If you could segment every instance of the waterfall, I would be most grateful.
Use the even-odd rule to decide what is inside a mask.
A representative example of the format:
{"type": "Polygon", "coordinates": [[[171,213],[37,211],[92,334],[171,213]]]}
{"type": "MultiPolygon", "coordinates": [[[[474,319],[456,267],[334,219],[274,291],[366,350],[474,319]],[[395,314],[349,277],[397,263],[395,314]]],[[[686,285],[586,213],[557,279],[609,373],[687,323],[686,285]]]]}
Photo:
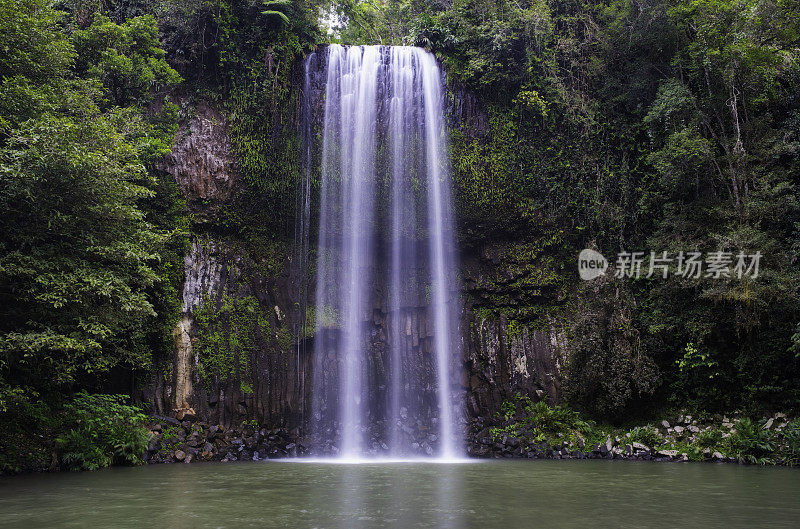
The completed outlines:
{"type": "MultiPolygon", "coordinates": [[[[304,106],[315,106],[315,98],[308,93],[312,71],[323,72],[318,100],[325,101],[317,128],[321,141],[318,158],[319,211],[314,309],[314,367],[312,429],[318,441],[343,457],[426,455],[453,458],[462,454],[461,342],[458,328],[460,309],[448,166],[444,132],[442,78],[433,55],[419,48],[372,46],[350,47],[331,45],[307,58],[304,106]]],[[[316,137],[312,130],[313,110],[307,108],[302,112],[307,153],[316,137]]],[[[307,175],[312,174],[312,155],[307,155],[307,175]]]]}

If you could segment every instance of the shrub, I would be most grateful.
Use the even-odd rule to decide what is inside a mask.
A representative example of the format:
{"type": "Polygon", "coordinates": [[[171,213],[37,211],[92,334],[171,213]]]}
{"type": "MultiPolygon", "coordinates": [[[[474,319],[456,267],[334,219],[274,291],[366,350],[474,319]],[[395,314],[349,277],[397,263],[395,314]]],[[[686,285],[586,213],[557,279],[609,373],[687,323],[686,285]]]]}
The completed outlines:
{"type": "Polygon", "coordinates": [[[659,447],[662,443],[662,438],[657,429],[651,426],[644,426],[642,427],[636,427],[630,431],[630,440],[633,442],[638,442],[643,444],[650,448],[659,447]]]}
{"type": "Polygon", "coordinates": [[[695,441],[699,448],[704,449],[714,449],[715,451],[721,448],[724,443],[723,432],[717,429],[711,428],[697,434],[695,441]]]}
{"type": "Polygon", "coordinates": [[[783,429],[783,440],[784,444],[782,454],[786,464],[793,465],[800,463],[800,419],[794,419],[783,429]]]}
{"type": "Polygon", "coordinates": [[[592,283],[591,287],[583,285],[580,295],[584,301],[569,333],[569,356],[565,365],[564,394],[570,404],[594,417],[619,423],[634,410],[650,399],[661,381],[661,375],[644,338],[636,314],[634,295],[627,286],[604,276],[592,283]]]}
{"type": "Polygon", "coordinates": [[[591,443],[593,439],[601,437],[602,432],[598,430],[593,422],[584,420],[580,416],[578,412],[563,406],[550,406],[544,401],[533,402],[529,397],[517,394],[514,399],[504,402],[497,416],[502,425],[491,430],[494,438],[498,440],[503,434],[515,437],[521,437],[532,443],[539,443],[562,434],[566,439],[574,441],[580,436],[591,443]]]}
{"type": "Polygon", "coordinates": [[[115,464],[132,465],[141,465],[149,440],[148,430],[143,426],[146,417],[138,407],[123,404],[127,397],[123,395],[92,395],[81,391],[66,408],[70,419],[76,425],[58,440],[62,463],[68,468],[74,470],[94,470],[115,464]]]}
{"type": "Polygon", "coordinates": [[[762,428],[762,426],[754,422],[751,419],[745,418],[738,421],[735,426],[735,431],[728,439],[728,454],[742,462],[756,464],[767,464],[772,462],[769,456],[773,453],[774,449],[771,432],[762,428]]]}

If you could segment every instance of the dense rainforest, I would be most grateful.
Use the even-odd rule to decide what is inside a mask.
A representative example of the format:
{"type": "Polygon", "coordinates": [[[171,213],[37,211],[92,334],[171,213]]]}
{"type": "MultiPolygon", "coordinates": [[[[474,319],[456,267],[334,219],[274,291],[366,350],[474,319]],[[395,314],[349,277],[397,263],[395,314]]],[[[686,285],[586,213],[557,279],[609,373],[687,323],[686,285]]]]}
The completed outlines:
{"type": "MultiPolygon", "coordinates": [[[[800,400],[800,189],[800,3],[794,0],[517,0],[297,1],[293,0],[0,0],[0,418],[0,472],[49,467],[92,468],[114,463],[140,463],[147,432],[138,429],[148,404],[127,400],[144,380],[172,376],[173,330],[180,320],[184,259],[193,234],[214,233],[234,236],[262,258],[266,275],[283,266],[280,256],[292,252],[298,211],[296,192],[302,177],[301,137],[296,120],[301,94],[297,66],[304,56],[325,43],[415,45],[432,51],[444,68],[451,93],[469,94],[481,118],[452,124],[449,141],[460,246],[467,253],[502,241],[503,285],[470,305],[475,314],[504,319],[510,330],[564,322],[568,353],[562,375],[563,404],[598,422],[620,425],[680,408],[697,413],[797,413],[800,400]],[[233,201],[208,217],[191,206],[163,162],[200,102],[214,105],[230,120],[230,144],[242,182],[233,201]],[[758,275],[658,274],[579,280],[576,259],[583,248],[593,248],[614,263],[618,252],[723,253],[734,263],[738,254],[762,255],[758,275]]],[[[240,339],[201,340],[197,353],[211,355],[205,369],[229,370],[216,349],[245,348],[269,308],[249,298],[227,301],[197,317],[199,329],[243,330],[240,339]]],[[[274,347],[302,338],[281,333],[274,347]]]]}

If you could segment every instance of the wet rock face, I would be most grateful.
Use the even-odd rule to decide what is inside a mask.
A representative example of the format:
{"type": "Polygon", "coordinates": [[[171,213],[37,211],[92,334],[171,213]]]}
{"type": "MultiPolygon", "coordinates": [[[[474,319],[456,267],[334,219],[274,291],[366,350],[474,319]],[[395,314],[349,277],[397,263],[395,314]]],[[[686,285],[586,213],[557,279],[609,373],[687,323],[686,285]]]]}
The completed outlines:
{"type": "Polygon", "coordinates": [[[288,262],[271,262],[274,272],[266,275],[264,262],[254,261],[240,241],[219,236],[196,235],[184,259],[183,314],[174,331],[175,345],[168,377],[157,373],[149,385],[141,388],[140,399],[151,404],[154,411],[160,415],[179,417],[189,410],[200,419],[228,426],[251,420],[273,427],[296,426],[301,420],[304,387],[298,373],[310,373],[303,358],[298,357],[291,341],[280,338],[291,335],[294,326],[292,306],[293,282],[288,262]],[[254,331],[247,322],[258,318],[258,329],[254,331]],[[245,360],[236,359],[239,354],[248,355],[245,360]],[[203,313],[205,320],[197,319],[203,313]]]}
{"type": "Polygon", "coordinates": [[[460,130],[469,136],[481,138],[485,136],[489,129],[489,123],[487,111],[477,97],[465,87],[457,84],[448,84],[445,93],[445,115],[449,127],[460,130]]]}
{"type": "Polygon", "coordinates": [[[467,392],[468,414],[473,417],[490,417],[499,411],[503,401],[513,398],[517,394],[528,395],[533,398],[544,399],[556,404],[561,398],[561,378],[560,373],[566,348],[562,330],[554,325],[540,329],[524,328],[520,330],[511,330],[505,316],[494,319],[483,319],[473,313],[468,313],[467,318],[473,318],[468,327],[470,329],[465,350],[465,362],[470,376],[467,392]]]}
{"type": "MultiPolygon", "coordinates": [[[[240,270],[242,260],[236,253],[235,249],[228,248],[225,242],[206,237],[195,237],[189,250],[184,259],[184,269],[185,277],[182,295],[183,299],[183,312],[192,313],[198,308],[204,296],[212,296],[221,292],[231,275],[231,270],[240,270]]],[[[235,275],[232,279],[236,281],[239,277],[235,275]]]]}
{"type": "MultiPolygon", "coordinates": [[[[391,421],[382,419],[373,421],[367,426],[362,426],[361,431],[364,441],[364,457],[421,457],[432,456],[440,452],[441,441],[436,432],[429,427],[431,416],[410,416],[404,407],[400,418],[395,425],[391,421]],[[400,432],[398,447],[390,448],[393,428],[397,428],[400,432]]],[[[312,455],[322,457],[334,457],[340,455],[339,447],[342,433],[340,424],[335,422],[320,431],[315,431],[308,436],[309,451],[312,455]]],[[[434,427],[439,417],[433,417],[434,427]]]]}
{"type": "MultiPolygon", "coordinates": [[[[429,431],[439,430],[435,425],[439,412],[436,388],[437,380],[433,311],[425,297],[425,290],[410,289],[400,310],[391,310],[387,291],[375,280],[368,289],[373,295],[363,314],[361,349],[368,352],[357,365],[363,380],[370,382],[360,386],[360,400],[370,403],[370,433],[364,436],[366,449],[372,450],[373,440],[379,448],[382,443],[391,444],[391,438],[403,440],[406,447],[418,444],[413,450],[416,454],[425,453],[425,438],[429,431]],[[399,363],[398,397],[405,413],[408,424],[390,425],[392,389],[388,383],[393,375],[394,353],[399,363]]],[[[318,356],[313,363],[315,372],[306,374],[306,386],[318,388],[312,394],[313,400],[307,403],[310,430],[314,432],[325,431],[324,441],[338,440],[338,426],[329,422],[335,421],[342,404],[341,379],[347,364],[343,354],[345,339],[337,317],[335,321],[325,323],[304,343],[308,356],[318,356]]],[[[461,365],[453,365],[449,374],[454,399],[460,399],[464,376],[461,365]]],[[[369,273],[372,278],[386,276],[385,270],[376,269],[369,273]]]]}
{"type": "MultiPolygon", "coordinates": [[[[151,403],[156,413],[172,416],[192,407],[199,419],[229,426],[253,419],[272,428],[307,425],[313,412],[311,388],[314,384],[313,353],[315,340],[323,340],[324,336],[309,336],[299,344],[278,343],[278,332],[287,331],[294,337],[301,323],[297,310],[299,269],[291,263],[291,248],[285,248],[286,271],[276,275],[260,262],[260,254],[232,235],[219,235],[214,229],[216,214],[235,203],[239,181],[226,118],[219,110],[200,102],[192,118],[180,127],[172,154],[164,162],[161,168],[173,175],[185,195],[197,232],[184,261],[183,315],[175,331],[175,351],[169,377],[157,376],[152,386],[143,391],[141,399],[151,403]],[[269,313],[269,325],[263,325],[263,337],[250,351],[249,365],[253,387],[247,392],[237,385],[201,381],[198,371],[198,334],[196,316],[204,297],[219,304],[223,297],[256,298],[260,307],[269,313]]],[[[493,417],[504,401],[519,392],[557,402],[560,396],[560,369],[563,364],[563,332],[555,324],[515,330],[504,318],[487,316],[475,308],[486,306],[485,296],[513,296],[507,292],[488,292],[485,282],[468,280],[501,271],[502,260],[476,250],[477,258],[462,262],[464,308],[461,323],[464,364],[453,367],[451,385],[465,389],[465,421],[472,417],[493,417]]],[[[432,372],[432,323],[425,300],[410,302],[401,316],[406,319],[403,360],[410,368],[432,372]]],[[[385,377],[389,316],[383,302],[368,308],[365,341],[372,353],[365,368],[373,378],[385,377]]],[[[418,454],[437,449],[437,440],[429,438],[430,432],[419,426],[433,421],[437,413],[434,387],[428,384],[406,389],[418,399],[419,416],[410,417],[403,434],[418,445],[418,454]]],[[[452,87],[448,93],[447,120],[458,121],[478,135],[486,129],[486,114],[468,92],[452,87]]],[[[382,452],[389,428],[378,424],[378,431],[369,437],[376,452],[382,452]]],[[[319,91],[324,83],[321,69],[314,64],[308,91],[319,91]]],[[[322,370],[333,388],[338,356],[332,351],[328,369],[322,370]]],[[[385,389],[365,397],[386,402],[385,389]]],[[[337,406],[335,394],[323,397],[329,406],[337,406]]],[[[535,295],[522,298],[512,297],[514,302],[529,302],[535,295]]],[[[323,114],[318,107],[313,115],[323,114]]]]}
{"type": "Polygon", "coordinates": [[[561,297],[560,285],[539,279],[547,276],[545,267],[519,250],[518,244],[497,242],[465,248],[462,257],[461,274],[462,280],[461,289],[464,302],[464,317],[462,328],[465,367],[469,374],[467,389],[467,414],[472,417],[491,417],[500,410],[503,401],[511,399],[518,393],[536,399],[545,399],[552,404],[558,403],[562,396],[562,378],[568,350],[565,320],[552,317],[561,297]]]}
{"type": "Polygon", "coordinates": [[[196,109],[196,114],[179,129],[172,152],[163,162],[161,169],[173,175],[186,197],[190,209],[198,215],[197,220],[212,221],[211,214],[232,197],[238,181],[238,177],[232,152],[227,119],[222,113],[202,102],[196,109]]]}

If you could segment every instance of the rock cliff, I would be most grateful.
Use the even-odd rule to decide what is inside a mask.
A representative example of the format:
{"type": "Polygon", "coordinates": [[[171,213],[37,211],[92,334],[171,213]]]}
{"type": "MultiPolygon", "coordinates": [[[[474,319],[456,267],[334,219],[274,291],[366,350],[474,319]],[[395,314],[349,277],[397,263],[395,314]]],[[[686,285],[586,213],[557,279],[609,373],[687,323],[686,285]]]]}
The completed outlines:
{"type": "MultiPolygon", "coordinates": [[[[156,413],[180,416],[189,412],[210,423],[237,425],[249,419],[271,428],[284,427],[300,432],[311,411],[311,354],[315,337],[303,326],[308,315],[300,292],[314,292],[310,285],[303,285],[304,269],[293,245],[277,242],[266,250],[239,233],[232,233],[217,225],[217,216],[237,202],[241,185],[224,112],[202,102],[191,119],[180,128],[173,151],[162,168],[172,174],[185,194],[193,222],[193,240],[184,261],[183,315],[175,330],[175,347],[171,369],[143,390],[143,398],[150,400],[156,413]]],[[[504,242],[477,240],[462,252],[464,314],[462,318],[464,361],[462,369],[454,370],[453,378],[466,389],[466,418],[492,418],[504,400],[520,392],[558,402],[561,395],[561,372],[566,354],[565,331],[557,320],[540,317],[535,325],[505,315],[502,300],[513,296],[534,299],[558,299],[558,290],[541,281],[534,290],[519,287],[515,279],[542,274],[534,265],[520,272],[518,258],[506,259],[504,242]]],[[[409,356],[423,356],[430,347],[426,309],[423,305],[408,309],[409,356]]],[[[470,96],[452,91],[449,106],[450,120],[476,124],[478,134],[487,118],[470,96]]],[[[386,337],[382,330],[387,314],[379,307],[370,315],[371,343],[378,356],[384,350],[386,337]]],[[[375,376],[381,376],[382,365],[375,363],[375,376]]]]}

